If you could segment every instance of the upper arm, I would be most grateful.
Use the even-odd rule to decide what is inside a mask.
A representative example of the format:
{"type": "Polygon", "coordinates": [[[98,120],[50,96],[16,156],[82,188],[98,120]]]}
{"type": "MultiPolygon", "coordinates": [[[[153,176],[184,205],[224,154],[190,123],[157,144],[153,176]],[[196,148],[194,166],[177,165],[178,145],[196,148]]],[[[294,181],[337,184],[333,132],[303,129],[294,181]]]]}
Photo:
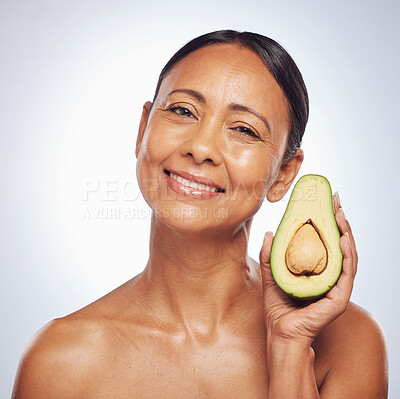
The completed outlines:
{"type": "Polygon", "coordinates": [[[66,399],[79,397],[79,383],[78,376],[73,367],[71,369],[71,361],[74,356],[74,351],[68,343],[67,335],[61,321],[53,321],[46,326],[36,334],[26,349],[20,361],[15,381],[12,395],[12,399],[57,399],[61,398],[66,399]]]}
{"type": "Polygon", "coordinates": [[[360,308],[352,304],[342,317],[330,327],[326,334],[328,338],[324,344],[330,343],[333,347],[325,349],[329,356],[329,370],[320,389],[320,395],[322,399],[359,399],[382,399],[387,398],[388,382],[388,371],[386,347],[383,331],[377,321],[370,315],[360,308]]]}

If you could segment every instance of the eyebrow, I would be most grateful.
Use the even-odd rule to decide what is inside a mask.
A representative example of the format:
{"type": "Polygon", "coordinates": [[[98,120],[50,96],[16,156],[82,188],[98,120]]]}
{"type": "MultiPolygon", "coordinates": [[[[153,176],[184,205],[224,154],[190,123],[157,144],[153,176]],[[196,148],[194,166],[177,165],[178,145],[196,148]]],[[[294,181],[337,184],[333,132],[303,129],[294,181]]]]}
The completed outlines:
{"type": "Polygon", "coordinates": [[[247,112],[252,114],[258,118],[263,122],[270,133],[272,134],[272,131],[269,123],[267,119],[262,115],[253,109],[243,105],[234,103],[229,104],[229,109],[235,111],[247,112]]]}
{"type": "MultiPolygon", "coordinates": [[[[272,134],[272,130],[268,121],[265,117],[253,109],[244,105],[239,104],[235,103],[231,103],[228,108],[233,111],[247,112],[255,116],[261,120],[264,124],[269,132],[272,134]]],[[[204,96],[199,92],[194,90],[188,89],[175,89],[169,93],[166,98],[175,93],[184,93],[189,95],[196,99],[201,103],[206,104],[206,100],[204,96]]]]}
{"type": "Polygon", "coordinates": [[[199,101],[200,102],[204,104],[206,103],[205,97],[199,92],[194,90],[188,89],[177,89],[172,91],[166,96],[168,97],[173,94],[176,93],[184,93],[189,95],[193,97],[199,101]]]}

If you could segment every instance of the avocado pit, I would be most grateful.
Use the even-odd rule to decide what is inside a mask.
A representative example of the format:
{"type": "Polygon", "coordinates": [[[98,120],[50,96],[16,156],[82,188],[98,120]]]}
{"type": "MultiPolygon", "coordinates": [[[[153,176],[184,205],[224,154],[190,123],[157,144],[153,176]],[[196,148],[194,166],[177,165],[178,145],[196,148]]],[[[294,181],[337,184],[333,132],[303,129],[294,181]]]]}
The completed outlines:
{"type": "Polygon", "coordinates": [[[309,276],[321,274],[325,269],[328,262],[327,249],[312,221],[310,219],[298,229],[290,241],[285,254],[285,260],[287,269],[295,275],[302,275],[309,276]]]}

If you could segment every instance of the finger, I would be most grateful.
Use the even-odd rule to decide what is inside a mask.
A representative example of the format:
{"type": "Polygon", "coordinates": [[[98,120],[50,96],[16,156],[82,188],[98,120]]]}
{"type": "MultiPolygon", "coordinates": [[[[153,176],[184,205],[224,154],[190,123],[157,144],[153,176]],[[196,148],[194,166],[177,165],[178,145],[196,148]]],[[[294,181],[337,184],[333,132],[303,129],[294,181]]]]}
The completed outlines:
{"type": "Polygon", "coordinates": [[[339,229],[341,233],[341,234],[345,234],[347,232],[351,233],[351,228],[349,223],[345,215],[344,211],[342,207],[341,207],[336,211],[335,215],[339,229]]]}
{"type": "Polygon", "coordinates": [[[333,196],[333,205],[335,215],[336,213],[339,209],[341,206],[339,194],[338,192],[335,192],[333,196]]]}
{"type": "Polygon", "coordinates": [[[358,260],[357,255],[355,241],[352,232],[351,227],[344,213],[344,211],[341,205],[340,197],[338,193],[339,192],[335,192],[333,199],[335,216],[337,220],[338,226],[341,233],[341,234],[345,234],[347,232],[349,233],[350,241],[352,245],[353,255],[357,256],[356,257],[356,260],[358,260]]]}
{"type": "Polygon", "coordinates": [[[310,305],[310,310],[312,309],[318,316],[319,322],[324,325],[328,324],[340,315],[347,309],[353,288],[354,278],[353,256],[350,241],[347,234],[342,236],[340,242],[343,255],[343,269],[336,285],[320,300],[310,305]]]}
{"type": "Polygon", "coordinates": [[[260,255],[260,259],[263,264],[268,265],[270,264],[270,254],[273,240],[273,236],[274,237],[272,232],[269,231],[265,234],[263,244],[260,255]]]}
{"type": "Polygon", "coordinates": [[[339,287],[342,287],[340,283],[344,284],[342,280],[349,281],[354,280],[355,272],[354,255],[352,249],[352,247],[348,233],[341,237],[340,241],[340,245],[343,255],[342,271],[341,276],[344,279],[338,281],[339,287]]]}
{"type": "Polygon", "coordinates": [[[335,215],[339,229],[342,234],[348,233],[350,241],[353,256],[354,264],[355,269],[357,269],[358,261],[358,255],[356,249],[355,241],[352,232],[351,227],[344,213],[343,209],[341,205],[340,197],[338,192],[335,192],[334,197],[333,195],[333,200],[335,215]]]}
{"type": "Polygon", "coordinates": [[[355,242],[351,227],[344,213],[343,208],[340,208],[335,215],[338,227],[341,234],[348,234],[354,259],[355,268],[356,266],[357,268],[358,260],[358,256],[355,242]]]}
{"type": "MultiPolygon", "coordinates": [[[[342,206],[341,205],[339,195],[338,193],[335,193],[334,198],[334,207],[336,220],[341,234],[344,235],[347,231],[349,234],[350,238],[352,238],[352,232],[351,227],[346,217],[342,206]]],[[[354,244],[354,248],[355,250],[355,246],[354,244]]]]}
{"type": "Polygon", "coordinates": [[[350,298],[353,286],[356,269],[354,262],[354,258],[351,243],[347,232],[340,240],[340,244],[343,255],[342,271],[336,286],[331,289],[326,296],[330,299],[334,300],[335,303],[341,305],[343,312],[347,306],[348,302],[350,298]]]}

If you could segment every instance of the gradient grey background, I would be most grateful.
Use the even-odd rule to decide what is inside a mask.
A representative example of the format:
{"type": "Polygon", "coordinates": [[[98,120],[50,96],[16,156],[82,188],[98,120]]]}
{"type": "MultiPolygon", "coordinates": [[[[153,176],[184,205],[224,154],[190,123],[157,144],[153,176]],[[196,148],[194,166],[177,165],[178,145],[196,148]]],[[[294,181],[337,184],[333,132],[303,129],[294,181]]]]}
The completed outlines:
{"type": "MultiPolygon", "coordinates": [[[[65,315],[91,302],[137,274],[144,268],[148,256],[149,213],[136,185],[134,147],[142,103],[152,98],[158,73],[175,50],[193,37],[212,30],[231,28],[254,31],[273,37],[285,46],[300,67],[309,90],[311,113],[303,144],[306,159],[299,174],[316,173],[325,175],[340,194],[345,212],[352,225],[359,252],[359,269],[352,300],[375,314],[385,330],[390,356],[390,398],[400,398],[399,300],[399,143],[400,110],[399,91],[399,30],[400,10],[398,1],[269,1],[241,0],[184,2],[162,1],[2,1],[0,7],[0,110],[1,206],[0,210],[1,276],[1,343],[0,398],[9,398],[19,358],[30,337],[49,320],[65,315]]],[[[257,259],[264,231],[276,229],[287,203],[288,196],[278,204],[265,203],[254,221],[250,249],[251,255],[257,259]]]]}

